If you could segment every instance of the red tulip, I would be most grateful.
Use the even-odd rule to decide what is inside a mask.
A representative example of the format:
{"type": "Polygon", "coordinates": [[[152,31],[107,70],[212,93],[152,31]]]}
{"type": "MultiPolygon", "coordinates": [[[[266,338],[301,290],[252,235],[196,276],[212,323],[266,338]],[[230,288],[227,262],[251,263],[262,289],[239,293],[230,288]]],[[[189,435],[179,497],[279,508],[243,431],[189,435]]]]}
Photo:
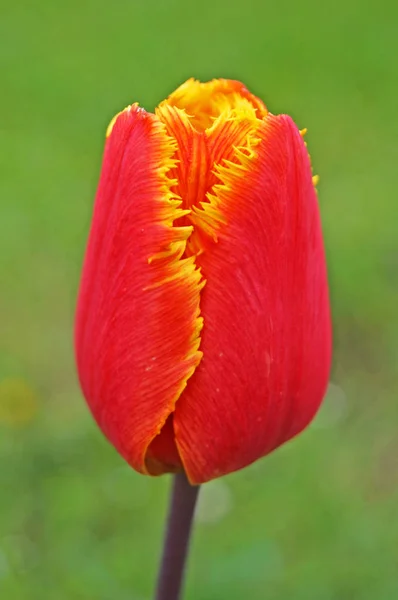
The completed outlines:
{"type": "Polygon", "coordinates": [[[274,115],[239,82],[220,79],[203,84],[189,79],[151,114],[134,104],[115,116],[108,129],[105,152],[79,294],[76,324],[76,349],[78,370],[84,395],[100,428],[128,463],[141,473],[155,475],[184,469],[191,483],[197,484],[244,467],[268,453],[303,430],[313,418],[321,402],[328,380],[331,356],[331,337],[327,277],[318,205],[309,156],[300,131],[288,115],[274,115]]]}

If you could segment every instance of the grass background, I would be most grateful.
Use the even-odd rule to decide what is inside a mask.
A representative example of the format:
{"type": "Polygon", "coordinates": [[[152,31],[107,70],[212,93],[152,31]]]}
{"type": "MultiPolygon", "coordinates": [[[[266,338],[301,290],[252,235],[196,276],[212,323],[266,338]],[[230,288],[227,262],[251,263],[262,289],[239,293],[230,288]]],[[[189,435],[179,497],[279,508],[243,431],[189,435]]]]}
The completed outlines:
{"type": "Polygon", "coordinates": [[[71,340],[76,290],[102,154],[105,127],[115,112],[136,99],[149,110],[190,75],[205,80],[218,76],[239,78],[275,112],[287,112],[310,131],[307,136],[315,170],[322,176],[319,189],[332,292],[335,344],[333,382],[318,418],[305,434],[263,461],[206,487],[198,516],[185,597],[192,600],[285,600],[391,600],[398,596],[398,391],[397,356],[398,254],[396,174],[398,129],[397,106],[398,7],[392,0],[340,0],[325,4],[314,0],[267,2],[262,0],[138,1],[2,2],[0,8],[1,132],[0,213],[0,597],[12,600],[143,600],[151,598],[170,480],[143,478],[128,468],[104,440],[88,415],[76,381],[71,340]]]}

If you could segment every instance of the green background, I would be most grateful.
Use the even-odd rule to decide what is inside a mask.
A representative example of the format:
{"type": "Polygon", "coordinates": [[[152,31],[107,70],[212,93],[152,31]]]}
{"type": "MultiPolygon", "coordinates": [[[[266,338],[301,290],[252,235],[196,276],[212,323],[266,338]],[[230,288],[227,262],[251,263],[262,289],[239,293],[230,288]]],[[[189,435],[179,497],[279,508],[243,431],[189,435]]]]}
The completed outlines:
{"type": "Polygon", "coordinates": [[[335,345],[332,384],[319,416],[303,435],[252,467],[206,486],[198,515],[185,596],[192,600],[285,600],[391,600],[398,597],[398,393],[397,357],[398,253],[396,180],[398,127],[397,2],[338,0],[334,3],[246,0],[239,2],[208,0],[192,3],[180,0],[31,2],[23,0],[0,6],[1,126],[0,221],[0,597],[9,600],[150,600],[157,566],[170,479],[143,478],[128,468],[95,427],[79,391],[74,370],[72,334],[76,290],[102,154],[105,128],[113,114],[134,100],[150,110],[186,78],[230,77],[240,79],[274,111],[291,113],[300,127],[309,127],[307,137],[315,172],[321,175],[319,190],[332,293],[335,345]]]}

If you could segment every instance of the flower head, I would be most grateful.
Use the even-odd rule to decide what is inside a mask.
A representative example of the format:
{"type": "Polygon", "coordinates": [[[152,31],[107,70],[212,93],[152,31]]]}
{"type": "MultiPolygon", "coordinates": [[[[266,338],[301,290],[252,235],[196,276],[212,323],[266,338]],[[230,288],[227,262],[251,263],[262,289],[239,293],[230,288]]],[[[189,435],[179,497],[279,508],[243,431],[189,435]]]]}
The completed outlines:
{"type": "Polygon", "coordinates": [[[112,444],[138,472],[154,475],[184,469],[192,483],[199,483],[244,467],[296,435],[311,421],[321,402],[329,378],[331,339],[327,277],[318,205],[308,152],[300,131],[288,115],[274,115],[239,82],[222,79],[204,83],[189,79],[150,114],[134,103],[117,115],[108,127],[104,158],[82,277],[76,320],[76,357],[82,389],[95,419],[112,444]]]}

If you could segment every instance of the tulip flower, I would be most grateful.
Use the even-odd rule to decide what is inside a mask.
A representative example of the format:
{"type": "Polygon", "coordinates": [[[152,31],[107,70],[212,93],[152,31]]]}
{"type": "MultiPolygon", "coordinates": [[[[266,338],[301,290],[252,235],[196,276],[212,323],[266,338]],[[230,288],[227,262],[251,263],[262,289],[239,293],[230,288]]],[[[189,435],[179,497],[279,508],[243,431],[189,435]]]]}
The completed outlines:
{"type": "Polygon", "coordinates": [[[289,116],[270,114],[265,105],[239,82],[221,79],[205,83],[188,80],[157,107],[152,115],[134,103],[118,114],[108,128],[102,169],[82,276],[76,319],[75,344],[79,377],[85,398],[101,430],[127,462],[140,473],[152,475],[185,472],[191,484],[198,484],[245,467],[294,437],[310,423],[320,406],[327,385],[331,358],[331,333],[327,278],[318,202],[310,159],[302,133],[289,116]]]}

